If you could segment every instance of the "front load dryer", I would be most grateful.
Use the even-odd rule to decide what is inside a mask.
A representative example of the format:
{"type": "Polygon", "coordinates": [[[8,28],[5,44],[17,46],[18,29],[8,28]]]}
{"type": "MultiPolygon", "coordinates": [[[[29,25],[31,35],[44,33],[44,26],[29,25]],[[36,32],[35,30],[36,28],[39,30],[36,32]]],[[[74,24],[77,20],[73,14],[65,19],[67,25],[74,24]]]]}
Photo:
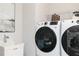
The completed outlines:
{"type": "Polygon", "coordinates": [[[64,56],[79,56],[79,20],[75,19],[72,19],[68,20],[62,20],[61,25],[61,55],[64,56]]]}
{"type": "Polygon", "coordinates": [[[39,56],[59,56],[60,55],[60,51],[59,47],[60,49],[59,44],[59,39],[60,35],[59,37],[60,33],[60,21],[56,22],[41,22],[37,23],[36,28],[36,29],[35,33],[36,31],[35,36],[36,50],[36,55],[39,56]]]}

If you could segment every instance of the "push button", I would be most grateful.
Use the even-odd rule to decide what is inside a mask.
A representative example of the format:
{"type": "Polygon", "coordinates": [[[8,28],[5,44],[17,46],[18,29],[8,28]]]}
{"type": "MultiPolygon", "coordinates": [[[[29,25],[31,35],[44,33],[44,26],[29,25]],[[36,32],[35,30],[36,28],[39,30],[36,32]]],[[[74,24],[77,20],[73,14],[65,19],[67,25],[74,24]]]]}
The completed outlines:
{"type": "Polygon", "coordinates": [[[47,25],[47,22],[45,22],[44,25],[47,25]]]}
{"type": "Polygon", "coordinates": [[[79,20],[77,20],[76,23],[79,24],[79,20]]]}

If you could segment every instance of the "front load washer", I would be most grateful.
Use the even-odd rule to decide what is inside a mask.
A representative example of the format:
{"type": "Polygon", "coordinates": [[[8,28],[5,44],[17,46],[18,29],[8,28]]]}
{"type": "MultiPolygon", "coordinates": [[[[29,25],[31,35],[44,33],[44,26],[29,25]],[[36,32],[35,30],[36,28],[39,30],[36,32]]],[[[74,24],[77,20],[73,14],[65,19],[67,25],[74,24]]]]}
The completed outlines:
{"type": "Polygon", "coordinates": [[[79,20],[75,19],[72,19],[68,20],[62,20],[61,25],[61,55],[64,56],[79,56],[79,20]]]}
{"type": "Polygon", "coordinates": [[[59,43],[59,39],[60,35],[59,37],[60,32],[59,34],[60,30],[60,21],[56,22],[41,22],[37,23],[36,28],[36,29],[35,33],[36,31],[35,36],[36,50],[36,55],[39,56],[59,56],[60,54],[59,43]]]}

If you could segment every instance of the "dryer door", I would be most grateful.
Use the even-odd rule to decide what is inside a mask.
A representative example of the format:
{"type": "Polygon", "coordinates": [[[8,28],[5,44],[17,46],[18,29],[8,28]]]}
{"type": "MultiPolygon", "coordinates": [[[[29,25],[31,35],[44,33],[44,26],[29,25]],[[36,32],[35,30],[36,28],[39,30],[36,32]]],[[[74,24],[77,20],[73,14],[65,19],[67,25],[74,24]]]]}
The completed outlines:
{"type": "Polygon", "coordinates": [[[56,36],[53,30],[48,27],[42,27],[40,28],[39,28],[35,35],[35,41],[37,46],[41,51],[45,52],[49,52],[53,50],[55,48],[56,44],[57,41],[56,36]]]}
{"type": "Polygon", "coordinates": [[[68,55],[73,56],[79,56],[79,25],[75,25],[77,26],[73,26],[67,29],[64,33],[62,37],[62,46],[64,50],[68,55]]]}

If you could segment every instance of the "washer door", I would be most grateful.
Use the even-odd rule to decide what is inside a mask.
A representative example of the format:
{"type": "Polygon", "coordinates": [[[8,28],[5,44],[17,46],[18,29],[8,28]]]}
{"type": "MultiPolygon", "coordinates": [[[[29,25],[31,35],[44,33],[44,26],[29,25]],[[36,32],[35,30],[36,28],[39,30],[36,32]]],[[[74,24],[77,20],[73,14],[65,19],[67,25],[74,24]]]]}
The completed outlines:
{"type": "Polygon", "coordinates": [[[67,29],[64,33],[62,37],[62,46],[64,50],[68,55],[73,56],[79,56],[79,25],[75,25],[77,26],[73,26],[67,29]]]}
{"type": "Polygon", "coordinates": [[[55,48],[56,44],[57,41],[56,36],[53,30],[48,27],[40,27],[42,28],[38,29],[37,33],[36,31],[35,40],[36,44],[39,49],[44,52],[49,52],[53,50],[55,48]]]}

